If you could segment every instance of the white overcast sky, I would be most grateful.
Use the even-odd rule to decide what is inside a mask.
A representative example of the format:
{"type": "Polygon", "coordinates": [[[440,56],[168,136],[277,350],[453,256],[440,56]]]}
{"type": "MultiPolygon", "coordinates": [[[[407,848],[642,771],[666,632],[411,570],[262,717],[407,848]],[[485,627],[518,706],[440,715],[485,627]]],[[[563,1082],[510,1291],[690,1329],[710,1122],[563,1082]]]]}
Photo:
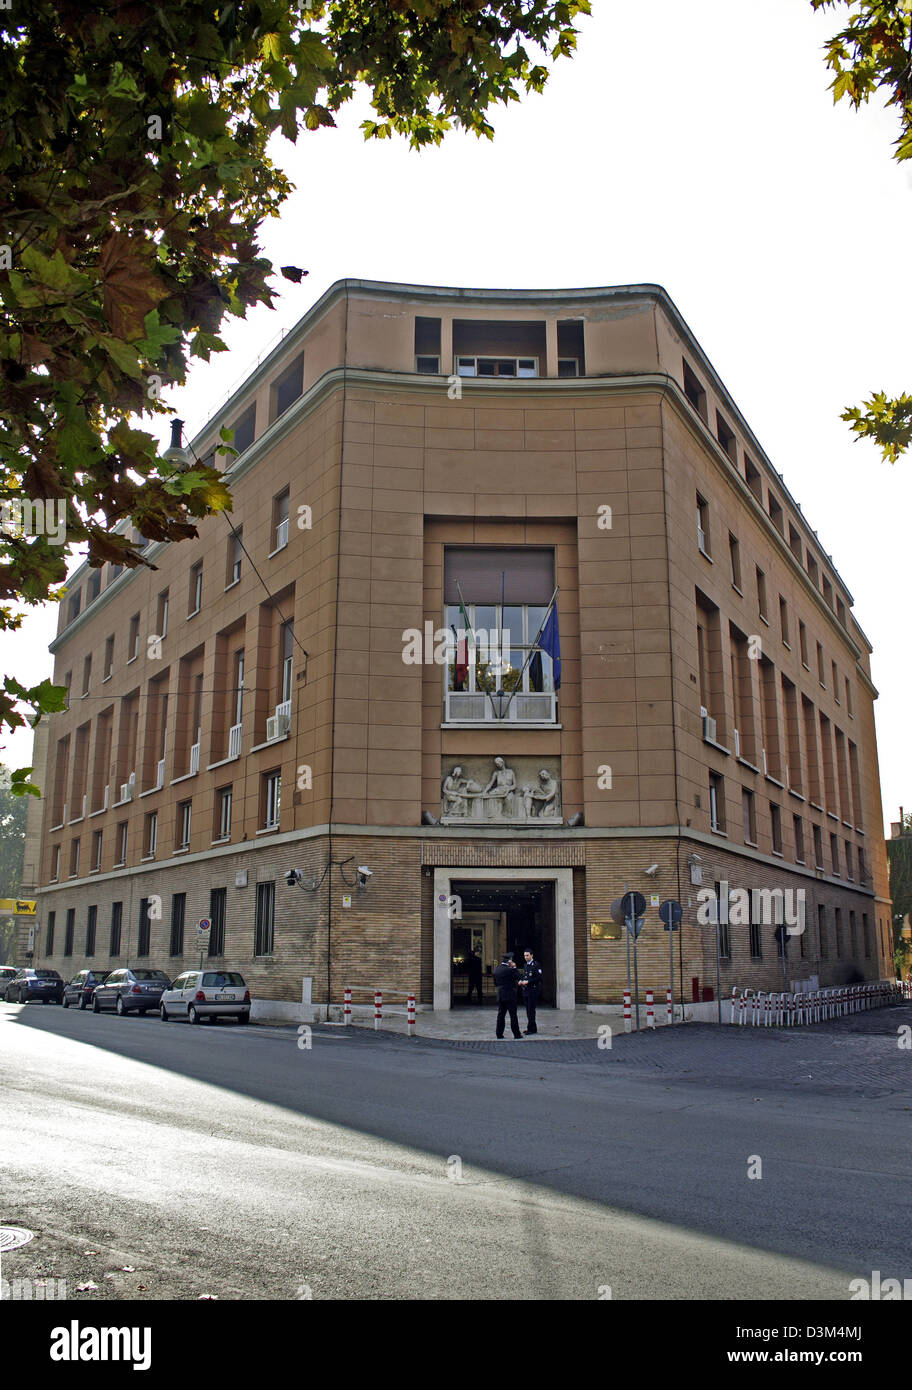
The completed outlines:
{"type": "MultiPolygon", "coordinates": [[[[908,327],[912,289],[907,271],[912,201],[912,168],[891,158],[898,120],[879,105],[856,113],[844,102],[834,108],[821,47],[839,25],[844,8],[814,15],[807,0],[643,0],[635,5],[593,0],[593,18],[582,21],[578,55],[557,64],[546,93],[494,111],[494,143],[455,133],[438,149],[415,153],[403,141],[365,142],[358,128],[367,105],[343,111],[338,129],[303,134],[296,147],[277,139],[275,155],[297,187],[281,215],[262,230],[263,250],[278,265],[294,263],[310,271],[299,287],[282,280],[280,308],[230,322],[225,339],[232,351],[194,369],[189,386],[169,398],[194,434],[282,329],[291,326],[332,282],[345,277],[478,287],[538,288],[656,282],[668,290],[821,540],[855,598],[855,614],[871,641],[885,821],[896,819],[898,803],[912,808],[912,749],[908,713],[912,674],[908,590],[912,457],[891,468],[868,443],[854,443],[839,411],[879,388],[894,392],[912,388],[908,327]]],[[[31,683],[52,671],[46,645],[57,625],[54,607],[31,612],[20,633],[2,638],[2,668],[31,683]]],[[[30,734],[10,738],[2,758],[15,767],[28,762],[30,734]]]]}

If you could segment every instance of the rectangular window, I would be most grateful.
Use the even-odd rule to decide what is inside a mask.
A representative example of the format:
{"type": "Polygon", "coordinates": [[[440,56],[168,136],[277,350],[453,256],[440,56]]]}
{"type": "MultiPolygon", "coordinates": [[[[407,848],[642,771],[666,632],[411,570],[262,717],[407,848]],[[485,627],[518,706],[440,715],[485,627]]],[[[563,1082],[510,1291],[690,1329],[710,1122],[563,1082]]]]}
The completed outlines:
{"type": "Polygon", "coordinates": [[[835,600],[836,604],[836,610],[838,619],[845,627],[846,623],[846,609],[843,600],[837,595],[835,600]]]}
{"type": "Polygon", "coordinates": [[[750,949],[750,954],[751,958],[757,960],[762,958],[762,933],[761,924],[751,920],[749,929],[750,949]]]}
{"type": "Polygon", "coordinates": [[[112,904],[112,910],[110,927],[109,952],[109,957],[119,957],[121,948],[122,924],[123,902],[119,901],[112,904]]]}
{"type": "Polygon", "coordinates": [[[255,957],[273,955],[274,945],[274,918],[275,886],[274,882],[257,883],[256,894],[255,940],[255,957]]]}
{"type": "Polygon", "coordinates": [[[278,829],[280,820],[281,775],[278,770],[264,775],[264,829],[278,829]]]}
{"type": "Polygon", "coordinates": [[[770,492],[768,492],[768,510],[770,518],[778,530],[784,534],[784,528],[783,511],[781,505],[776,497],[770,492]]]}
{"type": "Polygon", "coordinates": [[[47,919],[45,947],[45,955],[52,956],[54,952],[54,943],[56,916],[55,911],[49,911],[47,919]]]}
{"type": "Polygon", "coordinates": [[[832,609],[834,606],[834,598],[832,584],[824,575],[822,583],[823,595],[826,602],[832,609]]]}
{"type": "Polygon", "coordinates": [[[575,358],[558,357],[558,377],[568,378],[572,377],[574,378],[580,376],[580,368],[579,359],[575,358]]]}
{"type": "Polygon", "coordinates": [[[772,849],[774,853],[782,854],[782,847],[781,809],[776,803],[770,802],[771,830],[772,849]]]}
{"type": "Polygon", "coordinates": [[[439,356],[425,355],[416,355],[416,372],[420,374],[431,374],[436,375],[440,373],[440,363],[439,356]]]}
{"type": "Polygon", "coordinates": [[[707,406],[706,393],[702,384],[685,360],[683,364],[683,383],[685,395],[692,406],[705,421],[707,420],[707,406]]]}
{"type": "Polygon", "coordinates": [[[457,375],[468,377],[511,379],[538,377],[538,359],[533,357],[524,358],[502,357],[480,357],[458,356],[457,361],[457,375]]]}
{"type": "Polygon", "coordinates": [[[51,857],[51,882],[57,882],[59,878],[60,866],[60,854],[61,846],[59,844],[52,846],[51,857]]]}
{"type": "Polygon", "coordinates": [[[153,812],[145,816],[146,827],[146,857],[154,857],[157,849],[157,839],[158,817],[157,812],[153,812]]]}
{"type": "Polygon", "coordinates": [[[709,524],[709,513],[707,503],[701,495],[696,493],[696,510],[698,546],[701,552],[707,556],[711,555],[709,524]]]}
{"type": "Polygon", "coordinates": [[[846,876],[849,881],[854,881],[853,847],[851,841],[845,839],[844,844],[845,850],[846,876]]]}
{"type": "Polygon", "coordinates": [[[148,956],[150,951],[151,925],[149,914],[149,898],[144,897],[140,899],[138,922],[137,956],[142,957],[148,956]]]}
{"type": "Polygon", "coordinates": [[[813,834],[815,861],[815,867],[822,870],[824,866],[823,861],[823,849],[822,832],[819,826],[813,825],[813,834]]]}
{"type": "Polygon", "coordinates": [[[780,631],[782,640],[785,646],[790,646],[790,631],[788,607],[786,599],[780,594],[779,599],[780,631]]]}
{"type": "Polygon", "coordinates": [[[293,679],[294,620],[287,620],[281,624],[281,656],[282,662],[280,688],[281,703],[287,703],[292,699],[293,679]]]}
{"type": "Polygon", "coordinates": [[[730,566],[731,580],[732,585],[741,592],[742,583],[739,540],[731,533],[729,533],[730,566]]]}
{"type": "Polygon", "coordinates": [[[171,925],[169,952],[170,957],[182,956],[184,952],[184,937],[186,902],[186,893],[181,893],[172,894],[171,925]]]}
{"type": "MultiPolygon", "coordinates": [[[[238,455],[242,454],[255,441],[256,407],[255,403],[250,405],[238,419],[233,423],[233,437],[230,442],[232,448],[236,450],[238,455]]],[[[223,454],[222,459],[227,459],[223,454]]]]}
{"type": "Polygon", "coordinates": [[[80,848],[80,841],[78,838],[71,841],[71,847],[70,866],[69,877],[77,877],[79,872],[80,848]]]}
{"type": "Polygon", "coordinates": [[[722,921],[723,912],[721,900],[722,896],[721,889],[721,883],[717,881],[714,885],[716,902],[715,907],[716,919],[718,926],[719,956],[723,959],[730,959],[731,954],[729,917],[730,909],[730,901],[726,903],[724,914],[726,920],[722,921]]]}
{"type": "Polygon", "coordinates": [[[232,807],[232,786],[217,789],[217,809],[216,838],[225,840],[230,839],[231,831],[232,807]]]}
{"type": "Polygon", "coordinates": [[[243,552],[242,535],[243,527],[238,527],[229,538],[228,545],[228,563],[226,579],[226,587],[230,587],[241,579],[243,552]]]}
{"type": "Polygon", "coordinates": [[[99,830],[93,833],[93,844],[92,867],[95,872],[100,871],[102,858],[103,832],[99,830]]]}
{"type": "Polygon", "coordinates": [[[844,682],[845,686],[845,694],[846,710],[849,717],[854,717],[854,713],[852,692],[852,688],[848,677],[846,677],[844,682]]]}
{"type": "Polygon", "coordinates": [[[870,921],[867,913],[862,913],[862,920],[863,939],[864,947],[864,953],[866,957],[871,957],[871,942],[870,921]]]}
{"type": "Polygon", "coordinates": [[[817,641],[816,646],[818,677],[820,686],[826,689],[824,656],[822,645],[817,641]]]}
{"type": "Polygon", "coordinates": [[[139,640],[140,618],[140,614],[136,614],[131,617],[129,627],[128,650],[128,662],[135,660],[139,654],[139,640]]]}
{"type": "Polygon", "coordinates": [[[849,910],[849,934],[850,954],[853,958],[858,956],[857,925],[857,918],[855,910],[849,910]]]}
{"type": "Polygon", "coordinates": [[[128,830],[128,821],[123,821],[118,823],[117,828],[117,851],[118,857],[115,867],[125,865],[127,856],[128,830]]]}
{"type": "Polygon", "coordinates": [[[272,420],[278,419],[303,393],[303,371],[304,359],[303,354],[296,358],[293,362],[273,384],[271,389],[272,401],[272,420]]]}
{"type": "Polygon", "coordinates": [[[754,793],[747,789],[742,789],[743,829],[745,843],[756,844],[756,822],[754,793]]]}
{"type": "Polygon", "coordinates": [[[745,471],[745,478],[749,489],[758,501],[762,501],[762,484],[760,472],[746,454],[744,455],[745,471]]]}
{"type": "Polygon", "coordinates": [[[289,519],[290,491],[287,487],[284,491],[274,497],[273,502],[272,533],[273,544],[271,553],[274,554],[287,546],[289,537],[289,519]]]}
{"type": "Polygon", "coordinates": [[[826,908],[822,905],[818,905],[818,927],[819,953],[821,958],[825,958],[829,955],[826,915],[826,908]]]}
{"type": "Polygon", "coordinates": [[[807,633],[806,625],[803,621],[799,620],[799,638],[800,658],[802,663],[805,668],[809,669],[809,663],[807,633]]]}
{"type": "Polygon", "coordinates": [[[87,695],[89,691],[91,683],[92,657],[93,656],[89,655],[84,658],[83,669],[82,695],[87,695]]]}
{"type": "Polygon", "coordinates": [[[69,908],[66,913],[65,934],[64,949],[63,954],[67,957],[71,957],[73,952],[75,929],[75,908],[69,908]]]}
{"type": "Polygon", "coordinates": [[[719,774],[711,772],[709,776],[710,820],[711,830],[725,833],[724,780],[719,774]]]}
{"type": "Polygon", "coordinates": [[[832,660],[831,665],[832,684],[833,696],[836,705],[840,704],[840,691],[837,664],[832,660]]]}
{"type": "Polygon", "coordinates": [[[210,956],[224,956],[225,945],[227,889],[223,887],[210,890],[210,908],[209,915],[211,924],[209,936],[208,952],[210,956]]]}
{"type": "Polygon", "coordinates": [[[178,848],[184,850],[190,847],[191,836],[192,802],[188,800],[178,804],[178,848]]]}
{"type": "Polygon", "coordinates": [[[716,414],[717,430],[717,437],[723,449],[733,463],[737,461],[737,455],[735,435],[718,410],[716,414]]]}
{"type": "Polygon", "coordinates": [[[77,591],[69,598],[68,611],[68,622],[73,622],[80,612],[81,608],[81,591],[77,591]]]}
{"type": "Polygon", "coordinates": [[[169,602],[169,590],[166,589],[158,594],[157,607],[157,632],[158,636],[163,637],[167,634],[168,624],[169,602]]]}
{"type": "Polygon", "coordinates": [[[807,572],[815,587],[818,587],[819,572],[817,563],[810,550],[806,550],[806,566],[807,572]]]}
{"type": "Polygon", "coordinates": [[[839,841],[837,835],[831,833],[830,838],[830,844],[832,867],[833,876],[840,876],[840,871],[839,841]]]}
{"type": "Polygon", "coordinates": [[[834,931],[835,955],[837,958],[841,957],[843,944],[842,937],[842,909],[838,907],[834,909],[834,931]]]}
{"type": "Polygon", "coordinates": [[[88,959],[94,956],[96,947],[97,917],[97,905],[92,905],[88,907],[87,917],[85,947],[85,955],[88,959]]]}
{"type": "Polygon", "coordinates": [[[200,611],[201,607],[203,579],[203,563],[200,561],[191,568],[189,580],[188,609],[188,617],[194,615],[200,611]]]}
{"type": "Polygon", "coordinates": [[[790,548],[800,563],[802,555],[802,545],[800,533],[796,529],[790,521],[788,525],[789,543],[790,548]]]}
{"type": "Polygon", "coordinates": [[[768,621],[766,580],[765,573],[758,567],[756,567],[756,579],[758,606],[759,615],[764,621],[768,621]]]}
{"type": "Polygon", "coordinates": [[[799,815],[793,815],[793,827],[795,847],[795,858],[798,863],[805,864],[805,851],[803,821],[799,815]]]}
{"type": "Polygon", "coordinates": [[[113,673],[114,665],[114,648],[115,640],[113,634],[106,639],[105,648],[103,679],[106,680],[110,679],[113,673]]]}

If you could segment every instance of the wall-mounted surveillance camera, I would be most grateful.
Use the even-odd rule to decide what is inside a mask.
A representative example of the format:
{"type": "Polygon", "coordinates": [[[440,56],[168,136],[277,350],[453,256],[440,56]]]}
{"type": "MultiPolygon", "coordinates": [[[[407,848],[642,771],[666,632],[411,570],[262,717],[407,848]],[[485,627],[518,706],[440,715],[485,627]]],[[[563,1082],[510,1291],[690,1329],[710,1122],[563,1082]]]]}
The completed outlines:
{"type": "Polygon", "coordinates": [[[644,870],[644,873],[648,876],[654,876],[658,872],[659,866],[656,862],[649,867],[644,870]]]}
{"type": "Polygon", "coordinates": [[[688,857],[688,864],[693,865],[700,864],[702,860],[700,855],[696,853],[691,853],[688,857]]]}
{"type": "Polygon", "coordinates": [[[368,879],[372,876],[372,872],[367,866],[358,866],[358,882],[360,888],[364,888],[368,879]]]}
{"type": "Polygon", "coordinates": [[[288,886],[295,886],[301,883],[303,878],[302,872],[297,869],[293,869],[286,872],[286,882],[288,886]]]}

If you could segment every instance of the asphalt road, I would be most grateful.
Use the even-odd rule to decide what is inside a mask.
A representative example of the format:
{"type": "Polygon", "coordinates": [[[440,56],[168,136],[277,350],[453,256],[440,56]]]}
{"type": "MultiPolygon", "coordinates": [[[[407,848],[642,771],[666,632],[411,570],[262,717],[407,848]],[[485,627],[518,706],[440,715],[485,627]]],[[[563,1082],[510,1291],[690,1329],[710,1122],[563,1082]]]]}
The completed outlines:
{"type": "Polygon", "coordinates": [[[75,1299],[483,1299],[848,1299],[851,1278],[912,1276],[912,1252],[896,1198],[908,1181],[912,1110],[912,1052],[898,1047],[898,1028],[912,1022],[912,1007],[879,1011],[815,1028],[785,1032],[695,1026],[616,1040],[610,1052],[584,1042],[455,1045],[315,1027],[307,1050],[294,1030],[190,1025],[0,1003],[0,1223],[34,1230],[35,1240],[3,1258],[3,1278],[64,1278],[75,1299]],[[92,1281],[98,1290],[76,1295],[76,1285],[92,1281]]]}

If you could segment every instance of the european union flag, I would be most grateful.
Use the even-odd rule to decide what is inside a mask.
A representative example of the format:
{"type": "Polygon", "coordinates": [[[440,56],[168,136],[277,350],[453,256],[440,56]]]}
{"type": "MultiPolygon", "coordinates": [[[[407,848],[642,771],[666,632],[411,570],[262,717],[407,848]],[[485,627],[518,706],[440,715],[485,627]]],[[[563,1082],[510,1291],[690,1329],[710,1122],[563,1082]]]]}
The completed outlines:
{"type": "Polygon", "coordinates": [[[557,607],[556,601],[552,607],[539,639],[538,647],[552,657],[554,686],[555,690],[559,689],[561,684],[561,660],[559,627],[557,607]]]}

